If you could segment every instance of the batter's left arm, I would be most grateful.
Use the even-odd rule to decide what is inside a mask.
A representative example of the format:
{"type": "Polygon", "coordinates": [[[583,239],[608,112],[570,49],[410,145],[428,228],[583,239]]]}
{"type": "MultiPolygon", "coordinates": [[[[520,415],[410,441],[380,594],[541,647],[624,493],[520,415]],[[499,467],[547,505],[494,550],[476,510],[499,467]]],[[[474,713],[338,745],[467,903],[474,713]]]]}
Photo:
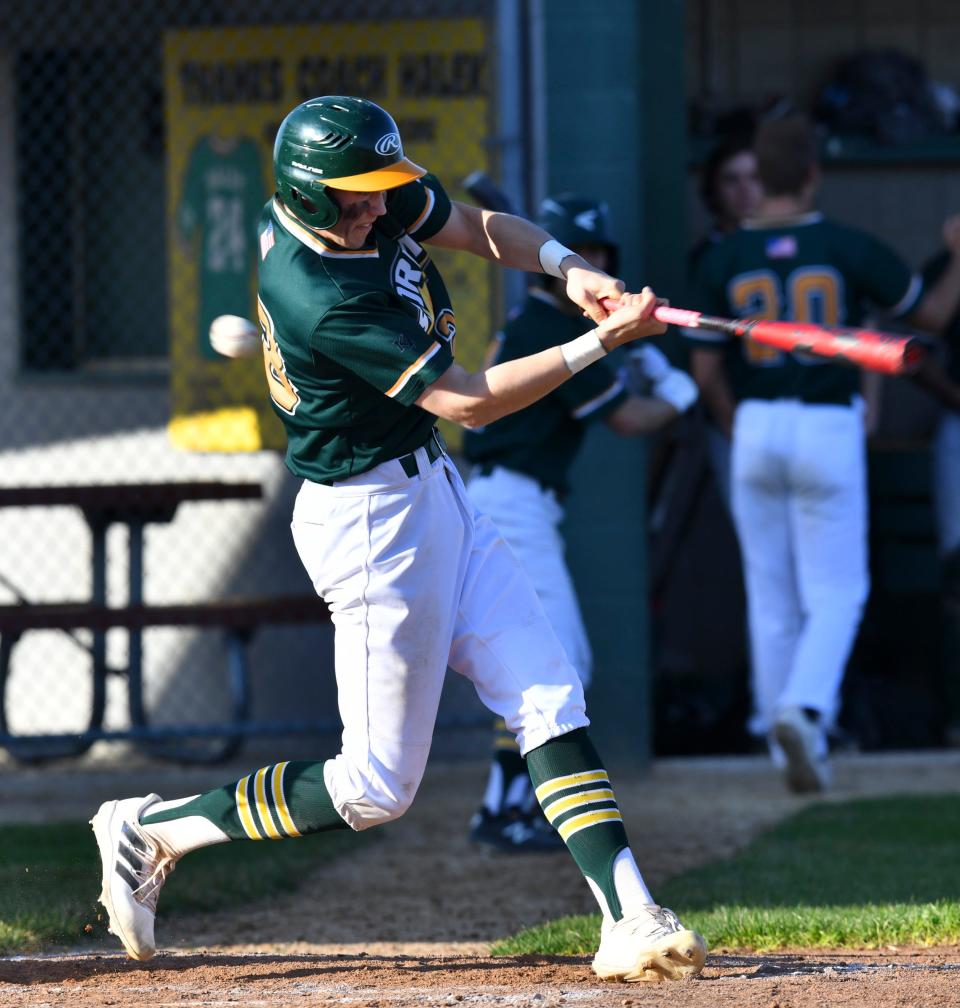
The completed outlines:
{"type": "Polygon", "coordinates": [[[595,322],[603,321],[610,313],[600,304],[604,297],[617,298],[624,289],[624,283],[593,267],[580,256],[554,242],[548,233],[536,225],[515,215],[487,210],[452,201],[450,216],[442,228],[427,241],[440,247],[469,252],[503,266],[530,272],[550,273],[566,280],[566,294],[595,322]]]}

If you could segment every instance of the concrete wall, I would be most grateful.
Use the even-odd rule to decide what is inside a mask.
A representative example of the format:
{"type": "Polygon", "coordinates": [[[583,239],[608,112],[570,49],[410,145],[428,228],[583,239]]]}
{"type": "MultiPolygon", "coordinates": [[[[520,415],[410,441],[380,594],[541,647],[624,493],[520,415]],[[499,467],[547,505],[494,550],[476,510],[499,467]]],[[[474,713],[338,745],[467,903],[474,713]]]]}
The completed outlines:
{"type": "MultiPolygon", "coordinates": [[[[539,6],[544,68],[541,101],[545,140],[541,169],[543,192],[579,191],[608,200],[622,252],[621,275],[635,288],[647,282],[666,283],[681,272],[684,194],[675,166],[683,161],[683,65],[670,57],[682,40],[682,3],[636,3],[619,0],[595,7],[585,19],[581,3],[551,0],[539,6]]],[[[592,426],[573,472],[566,527],[569,558],[595,654],[595,679],[587,699],[595,736],[606,759],[633,768],[647,760],[651,746],[650,638],[646,577],[645,446],[642,440],[618,438],[602,425],[592,426]]]]}

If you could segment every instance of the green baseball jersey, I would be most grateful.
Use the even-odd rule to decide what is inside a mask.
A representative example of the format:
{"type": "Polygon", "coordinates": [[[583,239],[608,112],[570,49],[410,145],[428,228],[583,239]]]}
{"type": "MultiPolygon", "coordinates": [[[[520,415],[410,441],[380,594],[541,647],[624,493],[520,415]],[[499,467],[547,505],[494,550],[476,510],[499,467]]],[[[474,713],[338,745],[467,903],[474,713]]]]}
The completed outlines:
{"type": "Polygon", "coordinates": [[[220,359],[209,343],[209,325],[216,316],[224,314],[251,315],[253,269],[256,263],[256,229],[265,194],[259,145],[252,139],[243,137],[227,140],[206,136],[200,139],[191,151],[184,177],[183,191],[177,214],[179,230],[184,240],[189,242],[199,234],[197,335],[200,355],[213,359],[220,359]]]}
{"type": "MultiPolygon", "coordinates": [[[[894,316],[909,315],[923,294],[923,283],[893,250],[867,233],[826,220],[816,212],[775,223],[747,224],[703,253],[694,278],[691,307],[709,315],[789,320],[834,326],[860,325],[871,304],[894,316]]],[[[788,353],[744,339],[691,328],[684,334],[701,346],[714,346],[725,352],[728,374],[736,399],[795,398],[811,403],[849,404],[859,388],[859,371],[805,354],[788,353]]]]}
{"type": "MultiPolygon", "coordinates": [[[[524,409],[504,417],[482,428],[464,433],[464,451],[469,461],[502,466],[520,472],[561,493],[568,490],[568,470],[581,444],[586,421],[607,417],[628,397],[623,384],[605,361],[600,361],[575,374],[551,393],[524,409]]],[[[555,298],[545,291],[534,288],[520,309],[511,316],[497,338],[496,362],[520,358],[572,340],[592,328],[594,324],[581,316],[565,312],[555,298]]]]}
{"type": "MultiPolygon", "coordinates": [[[[948,353],[946,364],[947,373],[953,381],[960,383],[960,309],[954,313],[947,326],[941,334],[947,345],[948,353]]],[[[922,269],[922,274],[925,284],[932,286],[938,281],[946,269],[952,255],[948,250],[943,249],[928,261],[922,269]]]]}
{"type": "Polygon", "coordinates": [[[277,198],[265,206],[260,229],[259,315],[263,338],[267,382],[273,405],[288,433],[287,465],[294,474],[322,483],[331,483],[363,472],[425,444],[436,417],[414,404],[422,393],[453,361],[454,312],[442,278],[421,242],[439,232],[450,215],[450,203],[438,180],[428,176],[387,192],[387,214],[379,219],[362,249],[347,249],[328,243],[292,215],[277,198]]]}

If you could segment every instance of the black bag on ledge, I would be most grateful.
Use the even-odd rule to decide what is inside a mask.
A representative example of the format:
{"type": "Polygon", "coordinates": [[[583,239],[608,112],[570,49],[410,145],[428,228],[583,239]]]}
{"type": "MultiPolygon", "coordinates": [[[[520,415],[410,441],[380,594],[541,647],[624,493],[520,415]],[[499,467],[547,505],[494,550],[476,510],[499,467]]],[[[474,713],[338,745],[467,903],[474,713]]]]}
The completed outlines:
{"type": "Polygon", "coordinates": [[[893,145],[904,145],[916,142],[939,132],[940,122],[926,70],[918,60],[897,49],[863,50],[843,61],[831,81],[824,86],[815,103],[815,116],[832,134],[863,135],[893,145]]]}

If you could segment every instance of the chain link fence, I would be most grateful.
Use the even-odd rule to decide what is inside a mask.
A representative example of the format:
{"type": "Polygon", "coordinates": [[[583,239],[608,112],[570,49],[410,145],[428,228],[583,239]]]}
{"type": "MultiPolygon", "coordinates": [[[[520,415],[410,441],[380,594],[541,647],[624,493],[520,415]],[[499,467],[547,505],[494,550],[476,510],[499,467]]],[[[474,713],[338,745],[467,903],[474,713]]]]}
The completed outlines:
{"type": "MultiPolygon", "coordinates": [[[[0,608],[97,601],[121,608],[138,598],[158,606],[244,596],[301,595],[311,591],[288,532],[296,485],[282,462],[283,431],[267,405],[261,362],[218,358],[206,338],[211,318],[224,313],[253,317],[256,276],[255,224],[272,188],[272,139],[287,110],[318,93],[356,93],[378,100],[398,118],[408,155],[436,173],[458,199],[461,179],[476,168],[496,170],[492,3],[375,1],[352,5],[254,0],[123,3],[107,0],[37,0],[30,4],[0,3],[0,383],[0,608]],[[120,506],[90,505],[89,487],[214,482],[256,484],[259,498],[191,498],[132,516],[120,506]],[[52,502],[24,504],[14,490],[75,487],[52,502]]],[[[3,728],[15,736],[130,731],[127,670],[143,648],[143,707],[149,724],[180,731],[231,720],[230,667],[218,634],[179,626],[98,633],[76,626],[2,634],[3,728]],[[99,650],[107,672],[101,718],[91,673],[99,650]]],[[[321,622],[311,626],[263,626],[250,645],[254,721],[292,730],[293,721],[337,729],[330,629],[321,622]]],[[[498,281],[483,262],[440,261],[458,307],[458,358],[476,364],[500,311],[498,281]]],[[[474,708],[457,694],[442,707],[440,723],[453,724],[474,708]]]]}

